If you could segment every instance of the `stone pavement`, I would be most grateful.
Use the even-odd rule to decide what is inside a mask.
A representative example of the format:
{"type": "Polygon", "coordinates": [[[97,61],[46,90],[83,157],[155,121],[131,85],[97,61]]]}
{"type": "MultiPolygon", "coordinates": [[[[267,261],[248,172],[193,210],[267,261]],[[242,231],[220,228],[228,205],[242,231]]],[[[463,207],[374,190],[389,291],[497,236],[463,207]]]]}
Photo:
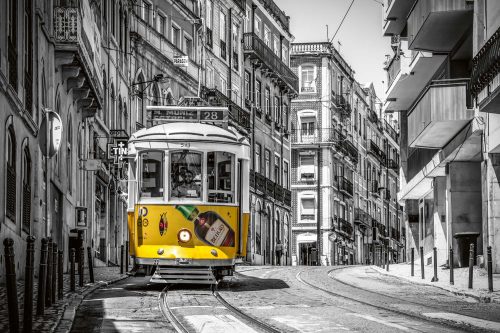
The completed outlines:
{"type": "Polygon", "coordinates": [[[424,275],[425,279],[421,278],[421,266],[416,262],[414,268],[414,277],[411,276],[411,264],[402,263],[389,266],[389,272],[384,268],[373,266],[372,267],[382,274],[387,274],[405,279],[413,283],[434,286],[451,292],[458,295],[462,295],[471,297],[483,302],[491,302],[500,303],[500,274],[493,274],[493,292],[488,292],[487,270],[475,266],[473,272],[473,289],[468,289],[468,268],[454,268],[454,285],[450,285],[450,270],[442,267],[438,267],[438,282],[431,282],[434,275],[433,265],[428,265],[424,266],[424,275]]]}
{"type": "MultiPolygon", "coordinates": [[[[95,283],[89,283],[89,276],[87,267],[84,271],[84,287],[78,287],[78,274],[76,274],[76,292],[70,292],[70,278],[69,274],[64,274],[64,284],[63,299],[57,301],[57,293],[55,304],[45,308],[45,314],[42,316],[37,316],[36,311],[38,287],[38,280],[35,276],[33,296],[33,332],[66,332],[70,330],[76,309],[84,297],[96,289],[106,285],[123,279],[128,276],[124,274],[120,274],[120,267],[94,267],[94,277],[95,283]]],[[[7,291],[5,285],[0,285],[0,332],[8,332],[9,325],[7,295],[7,291]]],[[[23,323],[24,293],[24,281],[20,280],[17,285],[19,311],[20,331],[21,331],[23,323]]]]}

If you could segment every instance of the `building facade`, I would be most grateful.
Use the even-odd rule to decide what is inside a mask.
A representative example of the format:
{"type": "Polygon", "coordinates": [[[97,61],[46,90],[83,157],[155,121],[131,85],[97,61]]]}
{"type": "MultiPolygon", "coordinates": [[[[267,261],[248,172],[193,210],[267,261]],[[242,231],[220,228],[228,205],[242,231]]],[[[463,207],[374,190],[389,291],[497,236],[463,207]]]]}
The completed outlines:
{"type": "Polygon", "coordinates": [[[372,85],[364,88],[355,80],[353,70],[330,43],[292,43],[291,59],[293,68],[299,78],[299,95],[292,103],[292,203],[294,219],[292,223],[293,265],[328,265],[373,263],[376,256],[381,256],[383,251],[391,250],[391,260],[400,261],[400,228],[397,222],[400,217],[400,209],[393,199],[397,189],[397,170],[387,167],[387,152],[392,145],[395,159],[398,153],[397,140],[388,143],[388,132],[397,137],[397,133],[389,123],[380,117],[380,107],[372,85]],[[393,184],[391,189],[385,184],[393,184]]]}
{"type": "Polygon", "coordinates": [[[397,198],[405,207],[405,219],[407,238],[407,252],[411,248],[422,249],[425,263],[431,265],[433,248],[437,248],[437,265],[452,264],[463,267],[468,265],[470,244],[474,244],[476,264],[484,263],[487,246],[494,246],[495,269],[498,273],[498,207],[494,193],[498,192],[495,154],[498,144],[495,134],[498,130],[498,119],[494,118],[495,103],[488,103],[495,95],[495,70],[491,71],[497,58],[489,58],[486,63],[481,62],[493,43],[500,23],[498,19],[498,4],[493,1],[464,2],[454,1],[443,3],[417,0],[388,2],[384,10],[383,35],[390,36],[395,52],[387,64],[388,79],[387,100],[384,106],[385,112],[398,112],[400,116],[401,176],[402,186],[397,198]],[[449,258],[449,248],[454,250],[453,258],[449,258]]]}

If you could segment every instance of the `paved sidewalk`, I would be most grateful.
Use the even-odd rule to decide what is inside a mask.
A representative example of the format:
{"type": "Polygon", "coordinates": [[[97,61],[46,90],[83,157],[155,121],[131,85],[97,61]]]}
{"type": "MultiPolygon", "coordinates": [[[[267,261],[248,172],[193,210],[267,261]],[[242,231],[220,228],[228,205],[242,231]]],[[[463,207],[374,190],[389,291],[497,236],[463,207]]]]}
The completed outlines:
{"type": "Polygon", "coordinates": [[[425,279],[421,279],[421,267],[416,262],[414,268],[414,277],[411,276],[411,264],[402,263],[389,266],[389,272],[384,268],[373,266],[377,271],[383,274],[387,274],[405,279],[413,283],[434,286],[451,292],[458,295],[463,295],[471,297],[483,302],[491,302],[500,303],[500,274],[493,274],[493,292],[488,292],[488,283],[486,270],[475,266],[473,273],[473,289],[468,289],[468,268],[454,268],[454,285],[450,285],[450,270],[438,267],[438,282],[431,282],[434,275],[433,265],[428,265],[424,266],[424,275],[425,279]]]}
{"type": "MultiPolygon", "coordinates": [[[[71,327],[76,309],[85,296],[92,292],[96,289],[108,284],[121,280],[128,276],[124,274],[120,274],[120,267],[94,267],[94,277],[95,283],[89,283],[88,269],[85,267],[84,276],[84,287],[78,287],[78,274],[76,274],[76,292],[70,292],[70,278],[69,274],[64,274],[64,286],[63,299],[57,301],[57,293],[55,304],[45,308],[45,314],[37,317],[36,312],[38,288],[38,279],[35,278],[33,297],[33,332],[67,332],[71,327]]],[[[9,322],[8,314],[7,293],[5,285],[0,285],[0,332],[8,332],[9,322]]],[[[18,281],[17,286],[19,312],[20,332],[22,329],[23,322],[24,294],[24,281],[18,281]]]]}

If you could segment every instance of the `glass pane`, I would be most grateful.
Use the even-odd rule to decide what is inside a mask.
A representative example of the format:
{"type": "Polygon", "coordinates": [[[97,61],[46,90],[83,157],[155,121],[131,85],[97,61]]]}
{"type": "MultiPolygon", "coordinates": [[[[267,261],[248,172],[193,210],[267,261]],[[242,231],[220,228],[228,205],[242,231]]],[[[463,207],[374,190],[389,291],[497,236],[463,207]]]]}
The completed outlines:
{"type": "Polygon", "coordinates": [[[235,196],[234,193],[234,154],[223,152],[209,152],[207,155],[207,165],[208,187],[208,201],[211,202],[234,203],[235,196]]]}
{"type": "Polygon", "coordinates": [[[148,152],[142,154],[142,170],[141,193],[141,197],[163,197],[164,190],[163,177],[163,152],[148,152]]]}
{"type": "Polygon", "coordinates": [[[170,175],[172,180],[170,185],[171,191],[170,196],[175,199],[184,198],[196,199],[200,200],[202,193],[201,185],[202,181],[202,172],[201,168],[202,154],[197,152],[191,152],[187,150],[176,152],[171,153],[170,175]]]}

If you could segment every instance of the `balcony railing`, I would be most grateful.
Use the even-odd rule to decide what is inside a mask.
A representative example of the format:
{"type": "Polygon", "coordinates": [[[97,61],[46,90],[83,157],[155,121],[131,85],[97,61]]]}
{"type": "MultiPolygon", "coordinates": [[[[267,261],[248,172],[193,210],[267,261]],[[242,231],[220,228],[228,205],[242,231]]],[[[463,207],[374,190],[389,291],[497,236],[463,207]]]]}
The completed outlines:
{"type": "Polygon", "coordinates": [[[391,158],[392,159],[388,159],[387,167],[390,169],[397,170],[399,169],[399,165],[397,161],[391,158]]]}
{"type": "Polygon", "coordinates": [[[247,130],[250,128],[250,114],[242,108],[235,103],[228,97],[216,88],[208,88],[202,85],[202,90],[201,92],[202,98],[206,100],[210,105],[215,106],[229,107],[229,114],[230,120],[247,130]]]}
{"type": "Polygon", "coordinates": [[[338,230],[343,233],[347,236],[351,238],[353,235],[353,228],[351,224],[346,220],[342,218],[338,217],[337,216],[338,226],[338,230]]]}
{"type": "Polygon", "coordinates": [[[369,214],[360,208],[355,208],[354,221],[356,223],[364,224],[366,226],[370,226],[371,222],[371,218],[369,214]]]}
{"type": "Polygon", "coordinates": [[[384,129],[389,135],[396,143],[400,143],[397,141],[399,140],[399,136],[395,129],[384,119],[384,129]]]}
{"type": "Polygon", "coordinates": [[[250,170],[250,177],[249,184],[251,188],[255,188],[255,174],[256,174],[254,170],[250,170]]]}
{"type": "Polygon", "coordinates": [[[266,195],[268,198],[273,199],[286,205],[291,207],[291,191],[287,189],[267,178],[259,172],[255,172],[254,170],[250,170],[250,186],[254,189],[259,191],[266,195]]]}
{"type": "Polygon", "coordinates": [[[266,179],[266,195],[269,197],[274,198],[275,192],[274,182],[270,179],[266,179]]]}
{"type": "Polygon", "coordinates": [[[317,129],[308,130],[296,129],[291,132],[292,139],[292,143],[297,144],[302,144],[325,143],[331,143],[339,146],[342,139],[339,135],[339,132],[334,128],[315,128],[317,129]]]}
{"type": "Polygon", "coordinates": [[[255,189],[259,190],[264,193],[265,193],[266,183],[266,177],[258,172],[256,172],[255,175],[255,189]]]}
{"type": "Polygon", "coordinates": [[[356,147],[350,140],[347,139],[343,141],[342,140],[341,145],[342,147],[348,157],[356,164],[357,164],[358,160],[358,150],[356,147]]]}
{"type": "Polygon", "coordinates": [[[381,164],[385,164],[386,160],[386,155],[378,146],[373,140],[370,140],[370,144],[369,146],[368,153],[373,155],[374,157],[378,159],[381,164]]]}
{"type": "Polygon", "coordinates": [[[266,9],[271,15],[273,17],[280,23],[285,30],[289,31],[290,19],[274,2],[273,0],[260,0],[263,4],[266,9]]]}
{"type": "Polygon", "coordinates": [[[255,34],[251,33],[244,33],[244,43],[243,47],[245,54],[256,57],[262,64],[272,71],[271,75],[276,75],[283,83],[296,92],[298,92],[298,78],[290,68],[255,34]]]}
{"type": "Polygon", "coordinates": [[[500,63],[500,27],[496,31],[479,51],[472,61],[472,67],[471,84],[470,91],[476,97],[500,71],[500,66],[497,65],[500,63]]]}
{"type": "Polygon", "coordinates": [[[339,190],[352,197],[353,195],[353,183],[349,180],[346,178],[342,176],[340,176],[339,179],[339,190]]]}

